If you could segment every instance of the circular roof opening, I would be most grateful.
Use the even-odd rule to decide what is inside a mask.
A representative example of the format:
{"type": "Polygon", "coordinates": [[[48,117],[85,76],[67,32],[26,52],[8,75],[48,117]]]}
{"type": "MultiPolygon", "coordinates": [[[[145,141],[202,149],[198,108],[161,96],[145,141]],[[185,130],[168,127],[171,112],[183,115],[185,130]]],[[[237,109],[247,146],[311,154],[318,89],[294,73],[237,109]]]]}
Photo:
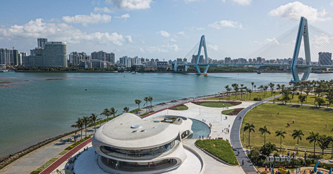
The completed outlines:
{"type": "Polygon", "coordinates": [[[134,129],[141,128],[141,126],[139,125],[132,125],[131,128],[134,129]]]}

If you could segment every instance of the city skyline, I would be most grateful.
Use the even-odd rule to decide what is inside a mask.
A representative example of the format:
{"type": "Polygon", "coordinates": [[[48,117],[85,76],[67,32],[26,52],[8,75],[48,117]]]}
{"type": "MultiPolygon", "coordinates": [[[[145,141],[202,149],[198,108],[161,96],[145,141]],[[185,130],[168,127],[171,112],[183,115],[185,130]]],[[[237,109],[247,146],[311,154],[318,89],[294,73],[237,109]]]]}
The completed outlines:
{"type": "MultiPolygon", "coordinates": [[[[332,18],[333,7],[330,0],[317,2],[305,1],[286,1],[272,2],[245,0],[231,0],[227,1],[217,0],[212,1],[198,0],[156,1],[148,0],[107,0],[105,1],[87,1],[78,3],[78,1],[49,3],[41,1],[37,1],[21,4],[16,1],[4,1],[0,2],[3,9],[1,13],[0,36],[1,48],[13,48],[26,52],[35,47],[36,39],[40,37],[55,41],[67,42],[68,48],[67,55],[73,51],[90,53],[101,50],[116,53],[116,59],[126,55],[132,57],[136,56],[169,60],[186,56],[199,40],[201,35],[206,34],[208,46],[228,53],[225,57],[246,57],[268,43],[276,40],[276,37],[298,24],[300,15],[306,16],[309,21],[325,31],[330,31],[333,26],[330,22],[332,18]],[[16,13],[10,12],[10,5],[17,5],[20,10],[16,13]],[[40,9],[35,4],[39,4],[44,7],[40,9]],[[71,8],[76,5],[81,8],[71,8]],[[55,9],[62,7],[60,11],[55,9]]],[[[313,57],[316,62],[319,57],[313,57]]]]}

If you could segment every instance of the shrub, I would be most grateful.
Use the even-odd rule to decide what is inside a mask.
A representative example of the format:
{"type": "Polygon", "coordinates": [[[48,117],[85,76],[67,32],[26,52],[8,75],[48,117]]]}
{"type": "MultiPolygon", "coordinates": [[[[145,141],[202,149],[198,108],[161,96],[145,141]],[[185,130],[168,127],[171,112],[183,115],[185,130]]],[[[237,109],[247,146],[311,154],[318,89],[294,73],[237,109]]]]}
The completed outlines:
{"type": "Polygon", "coordinates": [[[261,98],[257,97],[252,100],[256,101],[261,101],[263,99],[261,98]]]}

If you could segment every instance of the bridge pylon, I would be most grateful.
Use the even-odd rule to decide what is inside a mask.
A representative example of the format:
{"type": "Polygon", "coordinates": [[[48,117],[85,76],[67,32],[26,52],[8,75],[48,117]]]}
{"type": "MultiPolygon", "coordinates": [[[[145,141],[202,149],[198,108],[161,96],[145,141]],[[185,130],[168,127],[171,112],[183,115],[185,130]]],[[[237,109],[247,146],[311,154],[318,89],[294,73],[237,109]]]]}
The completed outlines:
{"type": "MultiPolygon", "coordinates": [[[[298,58],[301,45],[302,41],[302,37],[304,41],[304,48],[305,52],[306,64],[309,65],[311,64],[310,45],[309,39],[308,24],[307,19],[303,17],[301,17],[297,36],[295,46],[292,62],[291,69],[292,74],[293,78],[292,82],[300,82],[300,78],[299,79],[298,71],[300,68],[297,67],[298,58]]],[[[301,81],[303,81],[307,80],[311,72],[312,67],[306,67],[301,69],[304,70],[304,73],[302,78],[301,81]]]]}
{"type": "Polygon", "coordinates": [[[196,72],[197,70],[197,75],[201,75],[203,74],[206,75],[209,68],[208,61],[208,57],[206,44],[205,39],[205,35],[202,35],[199,45],[198,53],[197,56],[195,64],[196,72]],[[200,65],[199,63],[201,52],[202,46],[204,49],[204,54],[205,58],[204,60],[206,65],[200,65]],[[201,73],[200,69],[199,67],[202,66],[206,66],[206,67],[203,73],[201,73]]]}

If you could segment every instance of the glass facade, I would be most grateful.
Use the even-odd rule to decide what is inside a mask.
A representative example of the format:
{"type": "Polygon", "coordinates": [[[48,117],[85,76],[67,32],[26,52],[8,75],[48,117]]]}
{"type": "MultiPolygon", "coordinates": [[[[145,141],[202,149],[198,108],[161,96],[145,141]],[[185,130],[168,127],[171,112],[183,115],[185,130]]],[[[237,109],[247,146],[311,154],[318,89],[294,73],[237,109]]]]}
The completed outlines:
{"type": "Polygon", "coordinates": [[[121,158],[126,159],[131,159],[136,158],[145,159],[156,157],[172,149],[176,144],[179,138],[177,135],[177,138],[171,142],[168,143],[164,145],[148,149],[132,150],[120,149],[118,148],[105,146],[101,146],[100,149],[103,153],[107,155],[121,158]]]}

